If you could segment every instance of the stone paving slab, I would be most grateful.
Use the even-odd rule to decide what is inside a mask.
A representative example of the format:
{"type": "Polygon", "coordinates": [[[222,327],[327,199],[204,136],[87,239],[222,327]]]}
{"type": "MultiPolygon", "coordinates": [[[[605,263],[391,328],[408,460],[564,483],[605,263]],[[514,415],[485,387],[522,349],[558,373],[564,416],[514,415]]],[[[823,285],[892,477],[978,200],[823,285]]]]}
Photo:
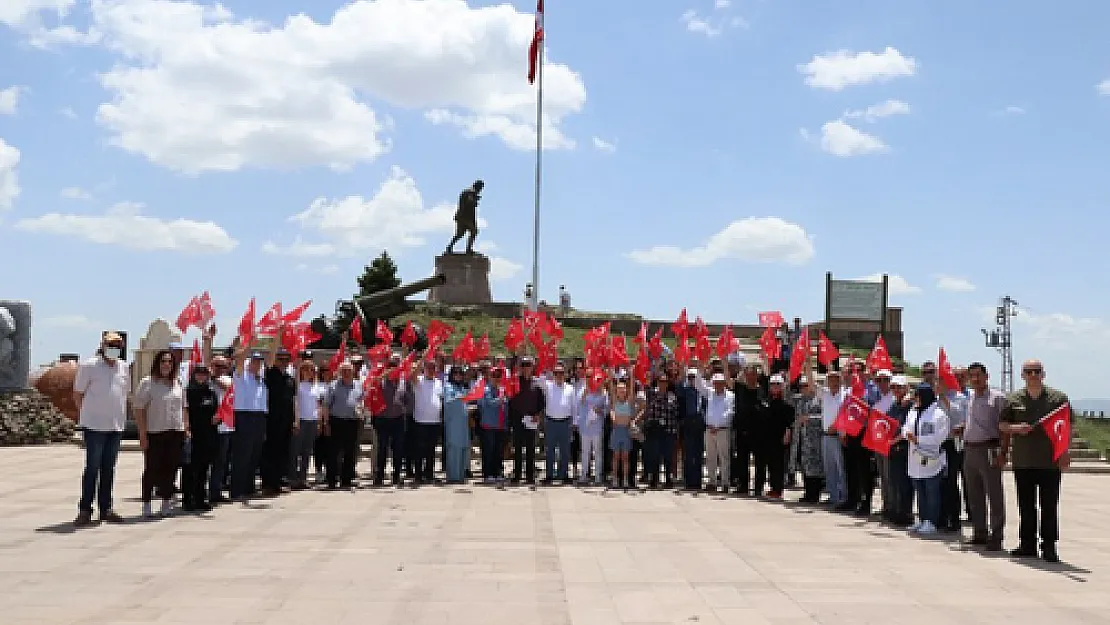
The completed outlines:
{"type": "MultiPolygon", "coordinates": [[[[570,487],[502,490],[481,486],[295,493],[245,506],[224,506],[213,513],[145,522],[137,519],[141,454],[122,453],[116,487],[118,509],[130,523],[72,530],[83,452],[74,446],[0,449],[0,609],[2,625],[164,623],[454,625],[458,624],[565,625],[661,623],[698,624],[944,624],[1110,623],[1110,550],[1108,478],[1067,474],[1063,487],[1061,555],[1069,562],[1057,565],[982,556],[951,540],[919,540],[881,525],[795,505],[666,492],[629,493],[570,487]]],[[[1010,483],[1009,544],[1013,543],[1017,517],[1010,483]]]]}

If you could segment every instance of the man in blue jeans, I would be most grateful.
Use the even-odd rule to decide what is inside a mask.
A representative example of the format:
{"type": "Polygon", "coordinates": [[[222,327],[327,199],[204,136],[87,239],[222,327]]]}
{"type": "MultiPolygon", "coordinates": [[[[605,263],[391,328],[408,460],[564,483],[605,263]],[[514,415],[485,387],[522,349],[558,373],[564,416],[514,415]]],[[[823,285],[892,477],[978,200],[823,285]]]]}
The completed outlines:
{"type": "Polygon", "coordinates": [[[74,522],[78,528],[93,524],[93,500],[97,498],[100,520],[111,523],[122,523],[123,519],[113,510],[112,494],[115,470],[122,434],[126,421],[126,405],[130,384],[129,369],[122,359],[123,339],[117,332],[106,332],[96,355],[79,364],[74,383],[74,398],[79,410],[79,427],[83,432],[86,456],[78,515],[74,522]]]}

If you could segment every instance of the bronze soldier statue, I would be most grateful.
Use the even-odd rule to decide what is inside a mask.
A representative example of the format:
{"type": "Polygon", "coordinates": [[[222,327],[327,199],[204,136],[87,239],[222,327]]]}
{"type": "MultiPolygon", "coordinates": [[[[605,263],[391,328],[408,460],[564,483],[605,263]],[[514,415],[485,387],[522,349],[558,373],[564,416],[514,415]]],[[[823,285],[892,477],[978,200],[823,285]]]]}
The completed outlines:
{"type": "Polygon", "coordinates": [[[470,254],[474,253],[473,247],[474,241],[478,233],[477,217],[476,213],[478,204],[480,200],[480,194],[484,187],[483,180],[476,180],[472,186],[462,191],[459,198],[457,211],[454,217],[456,224],[456,231],[446,250],[448,254],[454,253],[452,248],[465,234],[469,233],[465,253],[470,254]]]}

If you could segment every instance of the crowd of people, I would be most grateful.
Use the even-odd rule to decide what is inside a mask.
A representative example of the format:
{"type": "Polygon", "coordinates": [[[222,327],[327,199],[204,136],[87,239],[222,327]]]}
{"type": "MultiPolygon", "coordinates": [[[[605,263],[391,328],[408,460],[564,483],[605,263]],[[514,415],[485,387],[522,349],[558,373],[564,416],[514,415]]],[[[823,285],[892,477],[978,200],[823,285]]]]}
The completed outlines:
{"type": "MultiPolygon", "coordinates": [[[[437,352],[426,358],[394,351],[375,367],[359,352],[331,367],[319,365],[310,351],[291,353],[278,346],[260,353],[240,344],[226,354],[213,354],[214,326],[204,330],[202,356],[190,365],[180,344],[157,353],[132,402],[143,458],[142,517],[173,515],[178,492],[185,512],[209,512],[217,504],[310,489],[330,490],[355,488],[362,441],[369,440],[373,451],[367,487],[457,484],[473,479],[492,486],[576,484],[611,489],[677,489],[782,501],[788,488],[801,488],[801,502],[864,518],[878,513],[884,522],[921,537],[960,532],[965,508],[972,528],[965,540],[988,551],[1002,551],[1005,523],[1003,468],[1012,465],[1020,519],[1015,556],[1058,561],[1058,506],[1062,472],[1070,465],[1067,453],[1055,458],[1052,443],[1038,423],[1069,400],[1063,393],[1044,385],[1045,367],[1034,359],[1022,365],[1023,388],[1007,396],[990,387],[987,369],[981,362],[954,370],[958,388],[946,388],[934,361],[922,364],[918,383],[887,369],[871,371],[861,362],[835,363],[819,378],[807,356],[802,373],[793,380],[783,362],[746,362],[741,352],[680,365],[673,357],[656,360],[645,380],[623,368],[589,369],[582,358],[556,362],[541,373],[530,355],[495,357],[467,366],[437,352]],[[852,396],[897,422],[888,453],[875,453],[864,442],[865,432],[848,433],[839,427],[838,415],[852,396]],[[476,441],[481,464],[470,462],[476,441]]],[[[94,502],[102,522],[124,522],[113,506],[113,475],[127,416],[130,379],[119,334],[107,333],[96,355],[80,363],[74,389],[87,453],[76,525],[93,525],[94,502]]]]}

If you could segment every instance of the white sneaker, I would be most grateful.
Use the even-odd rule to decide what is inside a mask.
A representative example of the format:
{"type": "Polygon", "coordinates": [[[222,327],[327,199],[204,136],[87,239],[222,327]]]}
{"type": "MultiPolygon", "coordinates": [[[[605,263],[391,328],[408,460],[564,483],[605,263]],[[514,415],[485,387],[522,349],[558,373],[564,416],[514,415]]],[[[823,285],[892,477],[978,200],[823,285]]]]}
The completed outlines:
{"type": "Polygon", "coordinates": [[[173,504],[172,500],[163,500],[160,508],[159,515],[162,516],[170,516],[173,511],[173,504]]]}
{"type": "Polygon", "coordinates": [[[154,515],[151,502],[144,502],[142,507],[142,511],[141,516],[148,519],[154,517],[154,515]]]}
{"type": "Polygon", "coordinates": [[[921,536],[928,536],[935,535],[937,531],[936,527],[929,521],[925,521],[921,526],[917,533],[921,536]]]}
{"type": "Polygon", "coordinates": [[[908,530],[909,533],[915,533],[919,532],[922,528],[924,524],[922,521],[916,521],[908,530]]]}

